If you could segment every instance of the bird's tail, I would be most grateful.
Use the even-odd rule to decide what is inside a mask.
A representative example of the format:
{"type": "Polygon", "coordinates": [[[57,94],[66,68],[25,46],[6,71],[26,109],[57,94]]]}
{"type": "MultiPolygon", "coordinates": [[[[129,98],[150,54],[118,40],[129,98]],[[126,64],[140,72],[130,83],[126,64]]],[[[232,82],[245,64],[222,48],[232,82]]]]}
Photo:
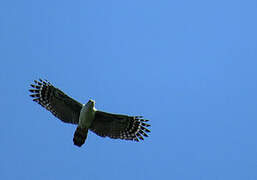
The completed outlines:
{"type": "Polygon", "coordinates": [[[84,144],[87,137],[88,132],[88,128],[82,128],[78,126],[74,134],[74,138],[73,139],[74,145],[76,145],[80,147],[84,144]]]}

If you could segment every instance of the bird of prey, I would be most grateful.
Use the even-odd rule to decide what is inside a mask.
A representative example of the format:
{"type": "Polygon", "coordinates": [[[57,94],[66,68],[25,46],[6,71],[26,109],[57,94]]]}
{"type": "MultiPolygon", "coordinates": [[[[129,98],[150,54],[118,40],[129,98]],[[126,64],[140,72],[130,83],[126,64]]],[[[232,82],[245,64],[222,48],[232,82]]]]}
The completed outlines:
{"type": "Polygon", "coordinates": [[[97,110],[95,107],[95,100],[89,100],[86,104],[82,104],[67,95],[59,89],[53,86],[49,81],[40,79],[33,82],[35,83],[30,85],[33,89],[28,90],[33,94],[29,94],[33,99],[33,100],[45,108],[62,121],[66,123],[77,124],[77,127],[74,136],[73,140],[74,144],[80,147],[84,144],[89,130],[93,131],[93,132],[102,137],[109,137],[115,139],[120,139],[136,141],[144,140],[143,136],[148,138],[149,129],[146,128],[151,126],[145,122],[149,121],[142,118],[142,116],[131,116],[118,114],[114,114],[97,110]]]}

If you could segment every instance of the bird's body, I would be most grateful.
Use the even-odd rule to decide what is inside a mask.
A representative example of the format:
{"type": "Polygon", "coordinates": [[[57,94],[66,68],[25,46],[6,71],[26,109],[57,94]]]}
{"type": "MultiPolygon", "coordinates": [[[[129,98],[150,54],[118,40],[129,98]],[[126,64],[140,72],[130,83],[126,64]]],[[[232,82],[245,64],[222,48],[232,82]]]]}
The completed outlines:
{"type": "Polygon", "coordinates": [[[95,103],[93,100],[89,100],[87,104],[83,104],[83,105],[80,112],[79,121],[76,131],[75,130],[73,141],[75,145],[80,146],[84,143],[87,137],[89,127],[91,126],[92,122],[93,121],[95,117],[95,113],[96,111],[95,106],[94,108],[95,103]]]}
{"type": "Polygon", "coordinates": [[[88,103],[83,105],[81,109],[79,118],[79,122],[78,126],[82,128],[89,128],[92,122],[95,117],[96,110],[94,106],[95,106],[95,102],[93,100],[89,100],[88,103]]]}
{"type": "Polygon", "coordinates": [[[73,140],[75,145],[82,146],[87,138],[88,130],[90,130],[102,137],[106,137],[107,136],[111,138],[117,139],[117,138],[121,139],[139,141],[145,139],[141,136],[149,136],[145,133],[151,132],[146,127],[151,126],[145,122],[149,121],[141,118],[143,116],[130,116],[126,115],[114,114],[96,110],[94,101],[90,100],[84,105],[71,98],[64,93],[60,90],[56,88],[48,81],[44,81],[40,79],[40,81],[33,81],[36,83],[31,85],[34,89],[30,89],[31,94],[30,96],[34,98],[33,100],[51,112],[55,116],[65,123],[78,124],[76,131],[75,131],[73,140]]]}

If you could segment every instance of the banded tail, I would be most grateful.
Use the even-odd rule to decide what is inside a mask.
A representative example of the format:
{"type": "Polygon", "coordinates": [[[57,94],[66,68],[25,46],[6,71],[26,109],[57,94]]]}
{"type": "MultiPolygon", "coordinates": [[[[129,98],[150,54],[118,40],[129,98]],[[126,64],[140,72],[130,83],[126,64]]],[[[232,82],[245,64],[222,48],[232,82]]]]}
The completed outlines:
{"type": "Polygon", "coordinates": [[[88,132],[88,128],[82,128],[78,126],[74,134],[74,138],[73,139],[74,145],[76,145],[80,147],[84,144],[87,137],[88,132]]]}

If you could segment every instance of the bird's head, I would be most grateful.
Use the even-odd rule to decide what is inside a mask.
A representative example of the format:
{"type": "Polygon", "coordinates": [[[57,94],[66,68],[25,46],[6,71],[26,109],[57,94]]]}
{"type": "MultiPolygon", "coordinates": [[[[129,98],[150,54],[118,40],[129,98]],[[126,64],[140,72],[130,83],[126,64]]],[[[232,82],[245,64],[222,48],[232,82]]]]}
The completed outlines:
{"type": "Polygon", "coordinates": [[[91,104],[95,105],[95,101],[91,99],[87,102],[89,103],[93,103],[91,104]]]}
{"type": "Polygon", "coordinates": [[[95,104],[95,101],[91,99],[90,99],[87,104],[87,106],[94,108],[95,104]]]}

